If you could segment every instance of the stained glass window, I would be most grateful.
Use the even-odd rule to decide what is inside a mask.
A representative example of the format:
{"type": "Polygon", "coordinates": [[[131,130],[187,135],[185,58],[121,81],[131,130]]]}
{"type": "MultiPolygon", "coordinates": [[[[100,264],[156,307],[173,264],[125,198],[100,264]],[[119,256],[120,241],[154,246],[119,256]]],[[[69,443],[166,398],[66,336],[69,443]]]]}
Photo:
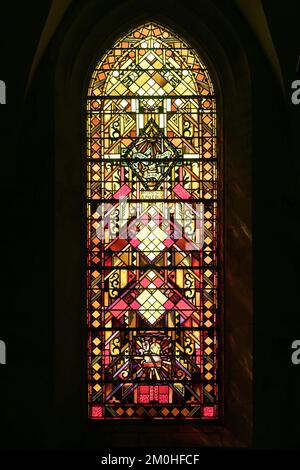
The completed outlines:
{"type": "Polygon", "coordinates": [[[152,22],[133,30],[114,45],[97,64],[90,83],[87,102],[87,310],[88,332],[88,390],[89,418],[94,419],[152,419],[214,420],[220,416],[218,351],[219,330],[217,236],[218,230],[216,128],[216,106],[213,87],[207,68],[195,51],[170,30],[152,22]]]}

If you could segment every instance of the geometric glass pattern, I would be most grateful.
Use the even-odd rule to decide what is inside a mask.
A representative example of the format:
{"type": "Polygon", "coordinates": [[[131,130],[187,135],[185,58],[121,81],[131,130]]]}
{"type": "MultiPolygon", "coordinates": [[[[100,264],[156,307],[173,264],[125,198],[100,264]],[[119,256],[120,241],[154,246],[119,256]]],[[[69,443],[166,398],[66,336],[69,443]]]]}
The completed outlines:
{"type": "Polygon", "coordinates": [[[89,86],[87,102],[87,301],[88,351],[88,413],[90,419],[217,420],[220,416],[219,318],[220,314],[218,283],[218,196],[216,130],[216,102],[212,83],[207,68],[196,52],[170,30],[153,21],[132,30],[112,47],[96,65],[89,86]]]}

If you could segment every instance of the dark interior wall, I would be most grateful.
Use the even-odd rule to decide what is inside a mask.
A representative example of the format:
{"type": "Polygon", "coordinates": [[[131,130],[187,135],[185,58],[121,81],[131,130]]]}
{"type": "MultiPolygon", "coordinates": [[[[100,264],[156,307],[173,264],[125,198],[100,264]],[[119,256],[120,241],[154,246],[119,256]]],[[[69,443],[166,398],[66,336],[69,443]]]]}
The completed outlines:
{"type": "MultiPolygon", "coordinates": [[[[3,425],[1,446],[22,447],[45,447],[62,444],[55,435],[59,421],[53,419],[61,384],[70,384],[60,399],[62,422],[65,402],[67,416],[74,418],[69,423],[69,435],[65,439],[65,444],[71,444],[81,439],[80,432],[72,431],[78,410],[72,416],[72,402],[80,403],[81,386],[74,387],[74,370],[57,367],[59,359],[54,352],[58,345],[62,361],[72,355],[73,337],[63,334],[55,335],[54,298],[54,236],[78,214],[65,212],[66,202],[60,214],[63,225],[55,225],[54,201],[55,193],[55,99],[60,91],[55,88],[55,73],[60,46],[65,35],[83,7],[83,2],[75,2],[49,46],[38,68],[23,109],[25,84],[50,2],[42,2],[34,5],[27,1],[25,6],[20,6],[18,19],[10,10],[9,17],[14,17],[17,29],[22,32],[19,39],[12,39],[12,30],[8,22],[1,31],[6,57],[1,59],[1,79],[5,79],[8,85],[8,104],[6,109],[14,125],[1,130],[1,140],[5,141],[8,158],[3,158],[4,170],[1,184],[3,195],[3,212],[7,217],[7,225],[14,229],[2,233],[4,245],[3,296],[1,322],[1,335],[8,345],[8,366],[0,369],[2,419],[3,425]],[[17,75],[14,57],[21,57],[17,75]]],[[[289,104],[283,102],[281,92],[269,64],[240,15],[230,2],[214,1],[226,20],[227,25],[245,48],[251,72],[252,101],[251,107],[254,119],[251,123],[251,135],[245,136],[241,130],[247,128],[247,122],[242,123],[235,138],[249,152],[250,145],[254,149],[252,163],[252,203],[254,250],[254,320],[253,324],[254,344],[254,446],[284,447],[300,445],[296,419],[290,415],[300,416],[297,394],[300,374],[290,363],[290,341],[300,333],[297,329],[296,288],[298,251],[291,256],[292,247],[297,247],[298,209],[299,194],[294,168],[295,152],[288,137],[292,125],[284,120],[289,114],[289,104]],[[294,189],[289,191],[290,181],[294,189]]],[[[231,286],[237,291],[235,307],[239,306],[245,316],[240,318],[236,309],[236,321],[228,325],[232,342],[249,324],[250,309],[238,280],[245,268],[249,273],[249,238],[251,219],[241,217],[249,208],[249,192],[240,186],[234,177],[232,193],[240,197],[241,203],[232,214],[233,228],[239,226],[238,233],[232,233],[230,251],[233,260],[231,286]],[[244,250],[244,256],[240,259],[241,250],[235,255],[234,236],[244,250]]],[[[74,200],[81,207],[80,181],[76,179],[66,181],[73,208],[74,200]]],[[[81,268],[81,254],[74,260],[66,249],[59,257],[69,271],[71,266],[81,268]]],[[[233,373],[244,378],[247,364],[238,356],[233,373]]],[[[242,388],[230,389],[236,400],[252,401],[242,388]]],[[[280,36],[276,48],[281,51],[289,47],[290,37],[280,36]]],[[[82,238],[76,233],[68,242],[71,251],[82,238]]],[[[65,291],[67,298],[77,285],[71,285],[66,279],[65,291]]],[[[76,345],[82,341],[81,330],[77,325],[75,335],[76,345]]],[[[282,25],[273,17],[273,30],[278,32],[282,25]]],[[[191,6],[203,14],[203,1],[191,6]]],[[[180,6],[175,7],[175,2],[169,2],[172,10],[180,16],[180,6]]],[[[244,178],[248,186],[250,173],[246,164],[244,178]]],[[[74,312],[69,310],[65,323],[65,329],[74,312]]],[[[66,66],[71,70],[76,50],[66,66]]],[[[81,307],[74,301],[74,307],[78,313],[81,307]]],[[[230,350],[234,361],[234,342],[230,350]]],[[[232,160],[233,173],[237,160],[232,160]]],[[[85,410],[81,402],[79,413],[85,410]]],[[[238,423],[231,422],[235,429],[238,423]]],[[[76,358],[80,361],[80,350],[76,358]]]]}
{"type": "MultiPolygon", "coordinates": [[[[264,103],[264,109],[271,109],[268,125],[274,129],[270,139],[263,138],[257,133],[256,138],[260,146],[259,158],[257,162],[254,178],[258,191],[255,204],[256,250],[255,254],[257,287],[255,292],[257,309],[255,332],[257,338],[254,370],[256,395],[255,418],[257,429],[255,436],[257,444],[261,447],[263,442],[270,447],[282,447],[287,446],[300,447],[300,434],[297,429],[300,413],[299,391],[300,387],[300,370],[290,362],[292,340],[300,338],[300,327],[298,302],[299,282],[299,215],[300,211],[299,170],[299,152],[300,106],[293,105],[291,101],[291,82],[297,79],[296,68],[299,52],[299,2],[292,0],[287,2],[267,1],[263,0],[263,4],[282,71],[285,95],[283,103],[276,99],[276,84],[271,80],[266,82],[265,89],[257,82],[257,108],[259,100],[264,103]]],[[[260,111],[258,125],[265,129],[266,119],[260,111]]]]}
{"type": "MultiPolygon", "coordinates": [[[[23,119],[26,84],[31,65],[48,12],[51,1],[43,0],[37,7],[36,2],[22,2],[17,6],[9,2],[1,2],[0,55],[0,75],[7,85],[7,105],[0,106],[1,172],[0,188],[1,192],[1,277],[0,336],[7,346],[7,365],[0,368],[0,447],[28,447],[45,440],[44,421],[49,419],[50,386],[49,381],[51,374],[51,331],[49,327],[51,320],[52,277],[51,272],[51,233],[45,228],[52,216],[51,201],[49,165],[51,165],[51,156],[38,158],[38,154],[42,155],[35,145],[35,108],[28,109],[27,118],[23,119]],[[32,120],[32,125],[25,126],[26,119],[32,120]]],[[[44,134],[49,132],[45,125],[44,134]]]]}

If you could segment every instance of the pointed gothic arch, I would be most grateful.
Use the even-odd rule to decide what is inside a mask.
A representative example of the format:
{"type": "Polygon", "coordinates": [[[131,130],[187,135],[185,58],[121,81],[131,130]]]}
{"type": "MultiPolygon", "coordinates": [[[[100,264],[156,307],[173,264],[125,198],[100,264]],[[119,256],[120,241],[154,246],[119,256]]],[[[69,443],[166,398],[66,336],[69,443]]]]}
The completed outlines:
{"type": "MultiPolygon", "coordinates": [[[[181,3],[179,10],[170,10],[167,5],[156,2],[155,10],[144,10],[137,2],[134,16],[125,4],[107,9],[106,13],[99,16],[98,3],[73,13],[68,30],[57,41],[60,45],[55,78],[56,186],[56,226],[61,228],[56,232],[55,249],[55,272],[56,352],[58,376],[55,391],[56,417],[62,425],[58,427],[62,436],[64,428],[77,440],[82,434],[91,442],[109,429],[121,436],[125,432],[129,439],[139,439],[139,435],[129,423],[138,421],[120,419],[111,424],[111,420],[88,419],[86,393],[88,372],[84,366],[87,348],[86,343],[86,278],[77,275],[86,273],[86,164],[87,160],[86,107],[88,91],[95,66],[117,40],[133,28],[153,20],[184,38],[208,66],[218,106],[219,136],[217,143],[220,171],[219,186],[225,202],[221,201],[219,214],[220,226],[224,229],[219,235],[219,252],[223,257],[219,266],[221,270],[220,303],[225,306],[223,347],[222,351],[225,367],[221,363],[222,393],[224,411],[220,420],[220,430],[225,432],[224,426],[245,442],[250,442],[252,419],[252,331],[251,254],[251,185],[252,131],[251,84],[249,57],[237,35],[229,28],[225,18],[210,1],[204,0],[206,15],[193,14],[181,3]],[[72,266],[65,263],[65,246],[72,257],[72,266]],[[242,258],[244,263],[236,262],[242,258]],[[66,355],[67,348],[71,355],[66,355]]],[[[199,430],[199,441],[212,445],[218,441],[218,434],[213,434],[208,440],[199,430]]],[[[150,423],[142,429],[156,438],[150,423]]],[[[196,423],[190,420],[181,420],[181,423],[196,423]]]]}

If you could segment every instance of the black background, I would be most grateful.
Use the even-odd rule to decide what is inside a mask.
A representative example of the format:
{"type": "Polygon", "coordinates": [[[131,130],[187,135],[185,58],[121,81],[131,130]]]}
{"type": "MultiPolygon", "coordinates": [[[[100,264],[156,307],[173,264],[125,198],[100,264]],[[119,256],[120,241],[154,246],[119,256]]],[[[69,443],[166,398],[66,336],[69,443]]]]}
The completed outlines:
{"type": "MultiPolygon", "coordinates": [[[[7,343],[7,366],[0,366],[0,424],[1,448],[50,448],[44,429],[51,408],[53,367],[52,354],[53,266],[53,160],[46,158],[54,149],[40,149],[30,127],[30,119],[35,120],[33,98],[25,94],[30,68],[52,2],[44,0],[40,2],[0,2],[0,79],[5,81],[7,86],[7,105],[0,106],[1,208],[1,259],[0,338],[7,343]]],[[[257,82],[255,91],[261,98],[262,123],[269,128],[273,127],[269,111],[263,119],[264,109],[282,109],[282,135],[275,135],[272,141],[260,139],[262,162],[253,162],[253,239],[254,323],[254,419],[253,448],[300,448],[300,367],[291,364],[291,344],[294,339],[300,339],[299,277],[300,255],[299,245],[300,213],[299,156],[299,121],[300,105],[296,106],[291,103],[291,82],[297,79],[296,69],[299,53],[299,23],[300,3],[296,0],[262,2],[283,75],[286,98],[282,104],[272,98],[274,83],[262,88],[257,82]],[[286,154],[277,151],[279,141],[287,148],[286,154]]],[[[46,118],[38,130],[48,136],[54,132],[46,118]]],[[[46,89],[37,106],[45,106],[45,113],[49,112],[46,89]]],[[[221,1],[221,9],[234,8],[233,2],[221,1]]]]}

